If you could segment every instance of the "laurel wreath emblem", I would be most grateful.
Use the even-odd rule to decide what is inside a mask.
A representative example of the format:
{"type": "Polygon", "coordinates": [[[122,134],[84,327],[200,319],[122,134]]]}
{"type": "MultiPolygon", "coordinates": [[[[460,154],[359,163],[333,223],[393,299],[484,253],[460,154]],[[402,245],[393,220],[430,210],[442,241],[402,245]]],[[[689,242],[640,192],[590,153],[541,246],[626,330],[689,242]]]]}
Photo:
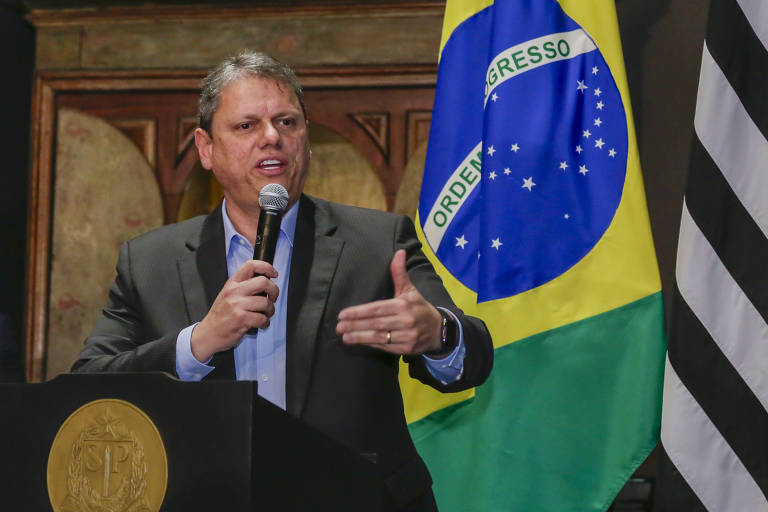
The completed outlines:
{"type": "Polygon", "coordinates": [[[71,449],[71,461],[68,468],[67,483],[67,494],[62,505],[62,510],[68,512],[151,512],[144,497],[147,487],[147,470],[143,447],[134,434],[122,426],[117,418],[107,409],[103,415],[96,418],[96,424],[89,425],[80,432],[71,449]],[[110,496],[103,496],[93,488],[89,479],[85,476],[83,466],[83,454],[87,440],[105,440],[128,441],[131,448],[131,466],[130,477],[124,479],[115,493],[110,496]]]}

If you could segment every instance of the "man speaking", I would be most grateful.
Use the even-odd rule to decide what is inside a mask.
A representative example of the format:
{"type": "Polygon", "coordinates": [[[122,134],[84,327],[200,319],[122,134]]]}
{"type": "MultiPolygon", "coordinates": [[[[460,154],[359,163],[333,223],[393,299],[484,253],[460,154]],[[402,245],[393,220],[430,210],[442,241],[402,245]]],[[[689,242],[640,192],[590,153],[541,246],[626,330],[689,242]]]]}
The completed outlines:
{"type": "Polygon", "coordinates": [[[212,214],[154,230],[121,246],[115,279],[102,315],[74,365],[73,372],[166,371],[188,381],[216,378],[258,380],[258,394],[373,461],[387,486],[394,506],[402,510],[436,510],[428,471],[415,450],[407,430],[397,375],[399,356],[405,356],[411,376],[441,391],[457,391],[481,384],[491,371],[493,351],[490,335],[481,320],[465,316],[456,308],[420,248],[412,223],[406,217],[332,203],[302,194],[311,160],[303,92],[292,70],[264,54],[245,52],[226,60],[204,79],[199,104],[200,127],[194,133],[202,167],[212,171],[223,188],[225,199],[212,214]],[[261,211],[258,198],[263,187],[273,182],[288,190],[288,205],[281,222],[273,263],[252,259],[261,211]]]}

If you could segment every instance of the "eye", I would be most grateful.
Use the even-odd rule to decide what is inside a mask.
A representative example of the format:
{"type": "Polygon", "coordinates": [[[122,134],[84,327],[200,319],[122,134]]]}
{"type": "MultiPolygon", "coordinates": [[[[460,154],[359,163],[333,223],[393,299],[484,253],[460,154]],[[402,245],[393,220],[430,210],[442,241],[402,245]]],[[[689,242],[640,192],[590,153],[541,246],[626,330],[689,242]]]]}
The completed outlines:
{"type": "Polygon", "coordinates": [[[295,120],[291,118],[284,118],[279,121],[279,124],[282,126],[289,127],[295,125],[295,120]]]}
{"type": "Polygon", "coordinates": [[[251,127],[251,123],[247,122],[243,122],[238,125],[238,129],[243,130],[247,130],[251,127]]]}

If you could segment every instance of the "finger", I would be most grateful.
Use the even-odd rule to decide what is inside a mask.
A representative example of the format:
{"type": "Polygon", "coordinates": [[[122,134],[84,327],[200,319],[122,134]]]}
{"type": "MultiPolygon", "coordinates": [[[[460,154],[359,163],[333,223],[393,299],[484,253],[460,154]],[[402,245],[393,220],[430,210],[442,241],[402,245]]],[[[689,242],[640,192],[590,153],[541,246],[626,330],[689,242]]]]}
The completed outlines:
{"type": "Polygon", "coordinates": [[[253,274],[256,275],[262,275],[273,279],[278,277],[278,273],[272,264],[264,261],[258,260],[248,260],[252,266],[253,274]]]}
{"type": "Polygon", "coordinates": [[[342,310],[338,316],[338,320],[351,320],[394,315],[400,313],[403,309],[405,305],[402,299],[386,299],[349,307],[342,310]]]}
{"type": "Polygon", "coordinates": [[[366,331],[360,331],[345,333],[342,337],[342,341],[347,344],[374,345],[390,345],[395,344],[394,339],[390,338],[389,343],[387,340],[388,331],[372,330],[368,330],[366,331]]]}
{"type": "Polygon", "coordinates": [[[246,318],[245,325],[246,323],[246,330],[254,328],[259,329],[265,329],[269,327],[270,323],[270,318],[264,314],[257,312],[248,312],[246,318]]]}
{"type": "Polygon", "coordinates": [[[359,320],[340,320],[337,324],[337,334],[349,333],[363,331],[378,331],[382,332],[409,329],[413,326],[413,318],[400,315],[393,315],[389,316],[368,318],[359,320]]]}
{"type": "Polygon", "coordinates": [[[368,347],[383,351],[392,354],[397,354],[401,355],[406,353],[402,345],[386,344],[372,344],[367,346],[368,347]]]}
{"type": "Polygon", "coordinates": [[[274,303],[265,296],[249,296],[242,299],[241,307],[246,311],[251,312],[258,312],[270,317],[274,315],[274,303]]]}
{"type": "Polygon", "coordinates": [[[394,354],[405,354],[409,349],[410,345],[405,345],[397,343],[394,338],[395,333],[392,333],[391,343],[387,343],[387,332],[377,331],[369,331],[350,334],[345,334],[342,338],[343,342],[348,345],[361,345],[380,350],[394,354]]]}
{"type": "Polygon", "coordinates": [[[251,278],[256,274],[263,275],[269,278],[275,278],[279,275],[272,265],[266,262],[258,260],[248,260],[233,274],[230,280],[236,282],[242,282],[251,278]]]}
{"type": "Polygon", "coordinates": [[[265,276],[258,276],[239,283],[239,293],[249,296],[264,293],[272,302],[276,301],[279,295],[279,289],[275,283],[265,276]]]}
{"type": "Polygon", "coordinates": [[[394,285],[395,292],[394,293],[395,297],[399,296],[406,289],[412,285],[407,273],[405,261],[406,259],[406,254],[404,250],[400,249],[394,255],[390,266],[390,270],[394,285]]]}

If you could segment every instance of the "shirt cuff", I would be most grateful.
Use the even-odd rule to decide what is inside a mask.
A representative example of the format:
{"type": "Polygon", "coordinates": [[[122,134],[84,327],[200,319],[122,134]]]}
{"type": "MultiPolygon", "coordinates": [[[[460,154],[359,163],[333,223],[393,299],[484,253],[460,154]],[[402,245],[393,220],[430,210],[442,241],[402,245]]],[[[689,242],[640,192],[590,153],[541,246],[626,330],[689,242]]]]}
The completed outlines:
{"type": "Polygon", "coordinates": [[[463,329],[461,324],[456,316],[451,311],[444,308],[438,307],[441,311],[446,312],[451,315],[458,326],[459,332],[457,345],[449,355],[441,359],[434,359],[422,354],[424,359],[426,368],[432,376],[444,385],[452,383],[459,380],[463,373],[463,363],[466,353],[466,349],[463,337],[463,329]]]}
{"type": "Polygon", "coordinates": [[[191,349],[191,338],[193,330],[199,323],[195,323],[180,331],[176,343],[176,371],[180,380],[185,381],[200,381],[215,368],[207,364],[212,358],[204,363],[199,362],[194,356],[191,349]]]}

